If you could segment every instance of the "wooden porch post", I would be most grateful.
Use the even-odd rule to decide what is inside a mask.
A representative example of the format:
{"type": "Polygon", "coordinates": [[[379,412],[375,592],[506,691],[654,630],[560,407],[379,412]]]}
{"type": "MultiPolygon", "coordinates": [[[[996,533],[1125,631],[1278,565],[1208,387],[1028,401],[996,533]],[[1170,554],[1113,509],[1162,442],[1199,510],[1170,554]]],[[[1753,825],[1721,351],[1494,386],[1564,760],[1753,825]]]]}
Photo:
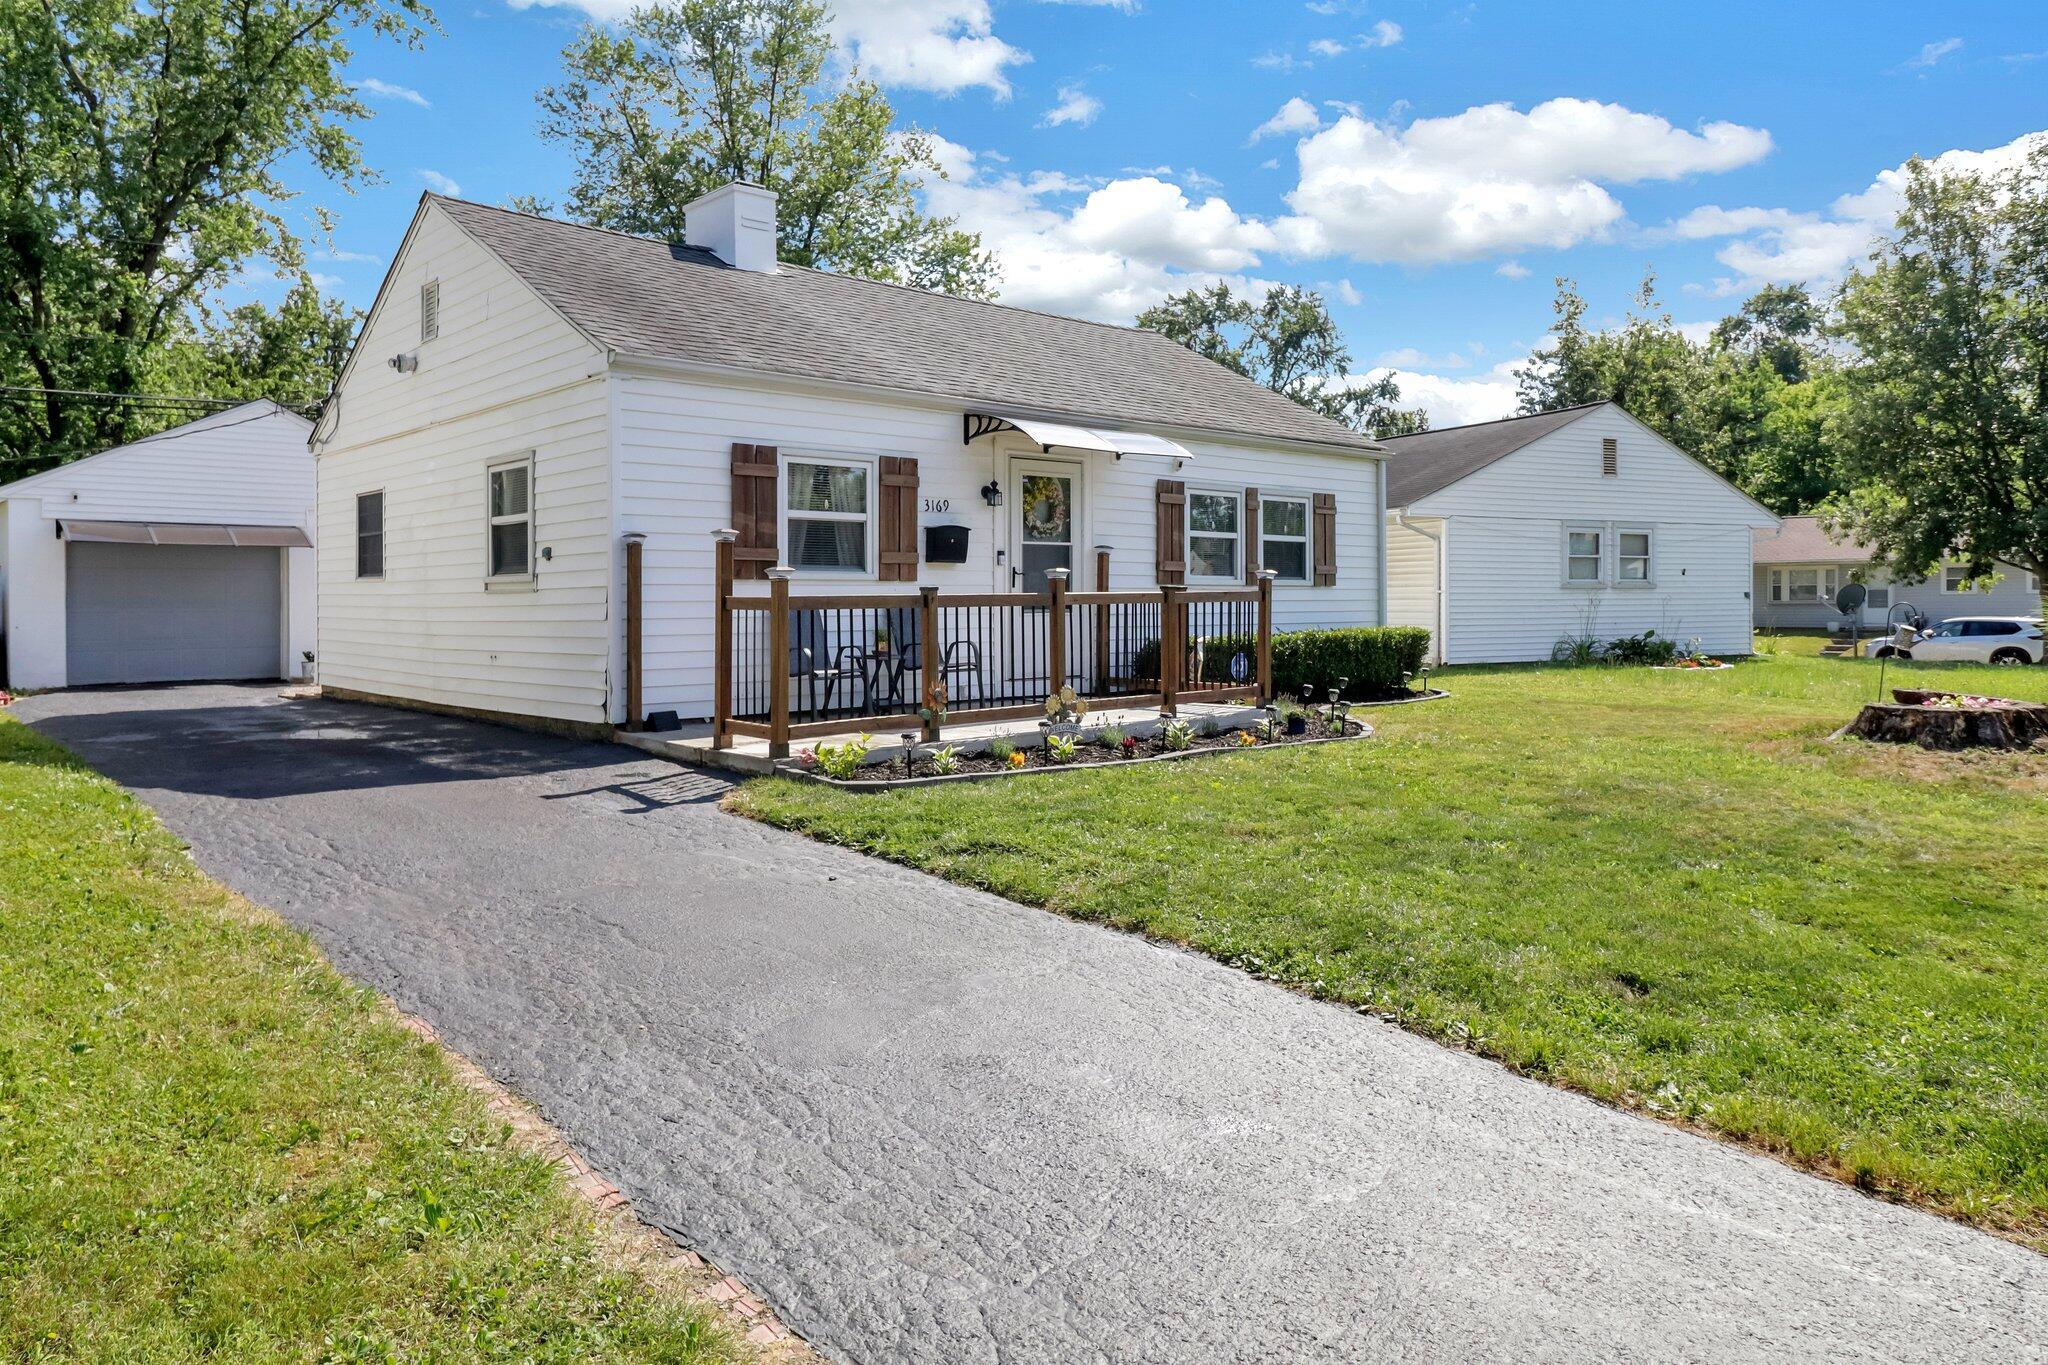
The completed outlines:
{"type": "Polygon", "coordinates": [[[1057,693],[1065,686],[1067,677],[1066,600],[1070,570],[1055,568],[1046,571],[1048,609],[1047,622],[1050,693],[1057,693]]]}
{"type": "Polygon", "coordinates": [[[1186,648],[1185,632],[1178,628],[1181,588],[1171,585],[1162,585],[1159,590],[1161,595],[1161,633],[1159,655],[1159,680],[1162,696],[1161,711],[1168,715],[1177,715],[1177,694],[1181,689],[1181,674],[1186,648]]]}
{"type": "MultiPolygon", "coordinates": [[[[943,703],[944,680],[940,674],[942,656],[939,637],[938,588],[924,585],[920,590],[920,633],[924,704],[926,709],[936,711],[935,703],[943,703]]],[[[923,718],[923,737],[927,742],[935,743],[940,739],[941,723],[937,713],[923,718]]]]}
{"type": "Polygon", "coordinates": [[[790,739],[790,641],[789,581],[794,572],[790,567],[778,565],[766,571],[770,581],[769,638],[770,719],[769,758],[776,759],[788,758],[790,739]]]}
{"type": "Polygon", "coordinates": [[[624,535],[625,583],[625,615],[626,729],[638,731],[643,725],[643,556],[644,534],[635,532],[624,535]]]}
{"type": "Polygon", "coordinates": [[[1261,569],[1258,574],[1257,683],[1261,704],[1274,701],[1272,642],[1272,614],[1274,582],[1278,571],[1271,569],[1261,569]]]}
{"type": "Polygon", "coordinates": [[[736,529],[724,528],[714,532],[714,621],[715,643],[713,748],[722,750],[731,747],[730,722],[732,718],[733,658],[731,598],[734,576],[736,529]]]}
{"type": "MultiPolygon", "coordinates": [[[[1111,609],[1109,604],[1101,603],[1095,609],[1094,655],[1095,659],[1095,691],[1097,695],[1108,695],[1111,684],[1110,653],[1111,609]]],[[[1106,594],[1110,589],[1110,547],[1106,545],[1095,546],[1095,591],[1106,594]]]]}

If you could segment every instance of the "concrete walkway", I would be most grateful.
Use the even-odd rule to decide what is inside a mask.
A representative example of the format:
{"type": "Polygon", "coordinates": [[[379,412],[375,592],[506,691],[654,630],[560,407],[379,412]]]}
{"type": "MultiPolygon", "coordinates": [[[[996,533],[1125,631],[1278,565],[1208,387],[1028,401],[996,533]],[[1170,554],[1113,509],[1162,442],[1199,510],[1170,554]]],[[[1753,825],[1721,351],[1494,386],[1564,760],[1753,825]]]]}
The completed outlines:
{"type": "Polygon", "coordinates": [[[387,992],[544,1111],[650,1217],[763,1292],[783,1319],[835,1357],[863,1361],[2048,1360],[2048,1258],[1559,1091],[1186,954],[1019,906],[721,814],[715,780],[617,750],[356,705],[277,701],[267,689],[198,687],[32,697],[16,709],[155,805],[211,873],[311,930],[341,968],[387,992]]]}

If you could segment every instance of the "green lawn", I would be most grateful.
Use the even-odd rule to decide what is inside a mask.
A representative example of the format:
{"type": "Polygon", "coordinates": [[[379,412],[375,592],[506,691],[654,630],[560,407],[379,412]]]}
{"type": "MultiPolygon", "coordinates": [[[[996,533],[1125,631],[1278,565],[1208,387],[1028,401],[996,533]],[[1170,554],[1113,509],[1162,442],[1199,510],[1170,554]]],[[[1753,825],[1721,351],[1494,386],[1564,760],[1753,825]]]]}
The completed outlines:
{"type": "MultiPolygon", "coordinates": [[[[867,796],[778,780],[755,782],[734,799],[748,813],[1038,904],[1180,942],[1331,999],[1373,1009],[1556,1082],[1740,1138],[1824,1171],[2048,1244],[2048,754],[1945,756],[1826,739],[1875,691],[1877,664],[1780,653],[1716,674],[1538,667],[1447,670],[1450,700],[1371,712],[1381,737],[1364,744],[867,796]]],[[[2048,671],[1893,665],[1890,677],[2048,700],[2048,671]]]]}
{"type": "Polygon", "coordinates": [[[699,1310],[635,1272],[574,1201],[552,1164],[518,1147],[476,1094],[456,1084],[435,1048],[404,1031],[372,995],[342,980],[303,938],[204,879],[146,809],[21,725],[0,715],[0,1338],[0,1358],[134,1360],[730,1360],[743,1352],[699,1310]]]}

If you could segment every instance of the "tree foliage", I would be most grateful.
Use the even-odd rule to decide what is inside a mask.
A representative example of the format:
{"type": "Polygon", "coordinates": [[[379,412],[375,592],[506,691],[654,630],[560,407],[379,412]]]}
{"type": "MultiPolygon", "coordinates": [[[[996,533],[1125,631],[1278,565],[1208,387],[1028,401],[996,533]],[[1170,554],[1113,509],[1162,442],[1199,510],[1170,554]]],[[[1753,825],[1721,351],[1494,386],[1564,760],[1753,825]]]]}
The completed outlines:
{"type": "Polygon", "coordinates": [[[106,0],[8,0],[0,5],[0,383],[44,390],[37,402],[0,404],[0,453],[11,475],[138,435],[138,419],[124,405],[74,405],[52,390],[83,390],[130,394],[158,388],[189,367],[217,291],[258,259],[290,274],[302,270],[303,248],[280,210],[293,195],[280,170],[287,159],[302,158],[327,179],[347,187],[368,177],[349,124],[367,114],[345,78],[350,30],[365,30],[410,44],[432,19],[421,0],[270,0],[259,6],[215,0],[160,0],[141,6],[106,0]]]}
{"type": "Polygon", "coordinates": [[[1351,376],[1352,357],[1320,294],[1294,286],[1273,286],[1257,301],[1238,296],[1223,282],[1173,295],[1139,315],[1137,325],[1166,335],[1195,351],[1354,429],[1385,438],[1427,429],[1426,412],[1398,408],[1399,388],[1391,374],[1370,380],[1351,376]]]}
{"type": "Polygon", "coordinates": [[[1912,162],[1895,236],[1875,251],[1869,270],[1853,273],[1842,290],[1840,329],[1860,355],[1848,372],[1843,456],[1854,487],[1833,505],[1834,523],[1872,543],[1894,573],[1921,577],[1954,556],[1981,577],[2002,560],[2041,574],[2048,614],[2048,144],[2006,174],[1942,173],[1912,162]]]}
{"type": "Polygon", "coordinates": [[[991,297],[997,273],[992,256],[952,219],[921,214],[915,195],[927,176],[941,174],[928,135],[895,130],[893,108],[876,84],[855,73],[840,81],[826,78],[833,47],[824,7],[809,0],[655,0],[612,27],[589,26],[563,51],[566,79],[539,92],[542,135],[570,146],[577,162],[566,210],[586,223],[682,241],[685,204],[736,179],[762,184],[778,194],[779,258],[785,261],[978,298],[991,297]]]}

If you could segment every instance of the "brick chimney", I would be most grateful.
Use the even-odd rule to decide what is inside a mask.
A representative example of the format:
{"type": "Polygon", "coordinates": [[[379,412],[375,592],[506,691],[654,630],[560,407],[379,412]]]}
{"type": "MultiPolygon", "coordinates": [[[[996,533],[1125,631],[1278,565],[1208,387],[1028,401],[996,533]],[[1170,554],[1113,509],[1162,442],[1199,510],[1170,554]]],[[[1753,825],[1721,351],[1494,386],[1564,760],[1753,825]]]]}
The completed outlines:
{"type": "Polygon", "coordinates": [[[708,250],[729,265],[744,270],[771,273],[776,269],[777,246],[776,195],[762,186],[737,180],[707,194],[685,206],[686,244],[708,250]]]}

